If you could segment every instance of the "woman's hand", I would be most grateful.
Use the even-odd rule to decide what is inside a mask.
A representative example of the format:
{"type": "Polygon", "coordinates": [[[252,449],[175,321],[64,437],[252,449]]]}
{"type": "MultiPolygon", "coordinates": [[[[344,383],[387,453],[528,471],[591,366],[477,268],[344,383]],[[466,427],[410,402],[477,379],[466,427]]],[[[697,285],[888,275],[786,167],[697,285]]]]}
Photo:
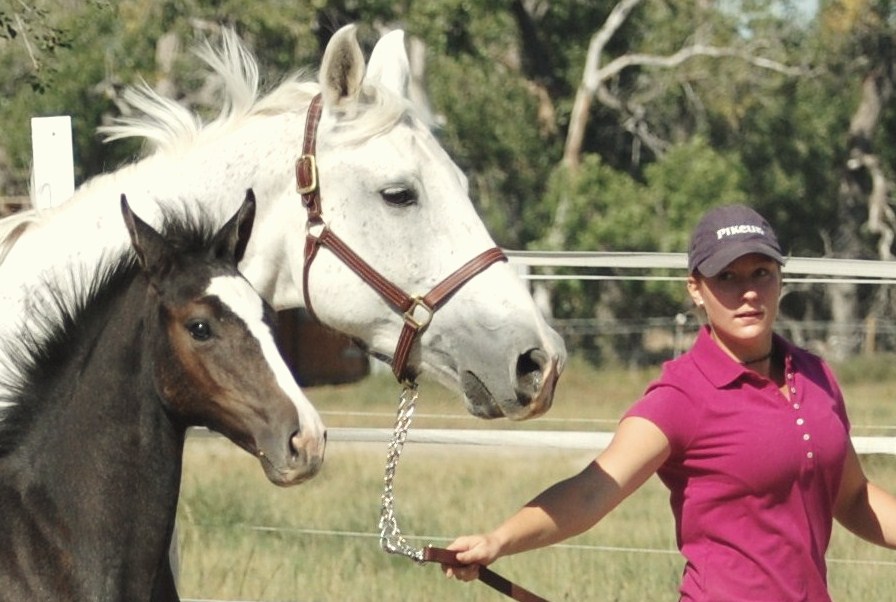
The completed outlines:
{"type": "Polygon", "coordinates": [[[487,535],[470,535],[459,537],[446,548],[457,553],[457,559],[461,566],[445,564],[441,564],[442,571],[447,577],[465,581],[471,581],[478,578],[480,566],[487,566],[496,560],[500,552],[500,545],[494,537],[487,535]]]}

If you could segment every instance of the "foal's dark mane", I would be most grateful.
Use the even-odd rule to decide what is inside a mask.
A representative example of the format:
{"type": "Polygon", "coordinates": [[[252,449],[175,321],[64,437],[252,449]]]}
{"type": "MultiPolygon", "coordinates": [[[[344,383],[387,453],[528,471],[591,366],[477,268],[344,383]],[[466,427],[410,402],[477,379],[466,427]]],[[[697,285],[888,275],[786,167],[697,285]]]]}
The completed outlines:
{"type": "MultiPolygon", "coordinates": [[[[9,395],[0,395],[0,401],[14,404],[0,414],[0,457],[12,450],[49,402],[41,392],[40,384],[50,382],[65,368],[76,345],[99,333],[111,304],[141,275],[135,252],[129,247],[117,256],[110,256],[93,268],[72,269],[67,275],[67,282],[46,281],[34,294],[35,307],[28,319],[33,321],[33,328],[23,329],[27,336],[19,341],[0,341],[9,351],[3,355],[13,359],[10,373],[18,375],[7,382],[0,382],[0,391],[9,391],[9,395]]],[[[185,208],[179,212],[168,208],[163,210],[161,234],[176,250],[177,257],[185,258],[207,251],[217,230],[201,209],[185,208]]]]}

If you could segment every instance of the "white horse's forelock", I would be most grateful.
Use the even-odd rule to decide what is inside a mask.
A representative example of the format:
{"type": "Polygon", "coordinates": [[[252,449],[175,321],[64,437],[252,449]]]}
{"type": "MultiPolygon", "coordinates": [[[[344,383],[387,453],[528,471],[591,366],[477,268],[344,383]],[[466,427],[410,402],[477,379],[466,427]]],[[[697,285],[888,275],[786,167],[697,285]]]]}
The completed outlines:
{"type": "Polygon", "coordinates": [[[367,83],[363,87],[359,102],[359,107],[349,115],[341,115],[336,128],[331,132],[334,144],[343,144],[348,145],[359,144],[367,140],[392,129],[397,122],[403,119],[413,117],[420,118],[421,114],[411,102],[380,86],[367,83]]]}

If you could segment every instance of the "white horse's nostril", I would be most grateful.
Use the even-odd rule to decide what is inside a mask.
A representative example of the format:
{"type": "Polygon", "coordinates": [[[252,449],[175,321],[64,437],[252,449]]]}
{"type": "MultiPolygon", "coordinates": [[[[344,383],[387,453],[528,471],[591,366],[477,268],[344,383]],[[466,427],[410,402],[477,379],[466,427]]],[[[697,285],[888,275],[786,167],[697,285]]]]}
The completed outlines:
{"type": "Polygon", "coordinates": [[[516,367],[517,385],[517,389],[518,393],[523,394],[530,393],[533,397],[541,390],[543,382],[543,375],[546,368],[549,364],[549,358],[547,353],[539,348],[530,350],[519,356],[516,367]]]}

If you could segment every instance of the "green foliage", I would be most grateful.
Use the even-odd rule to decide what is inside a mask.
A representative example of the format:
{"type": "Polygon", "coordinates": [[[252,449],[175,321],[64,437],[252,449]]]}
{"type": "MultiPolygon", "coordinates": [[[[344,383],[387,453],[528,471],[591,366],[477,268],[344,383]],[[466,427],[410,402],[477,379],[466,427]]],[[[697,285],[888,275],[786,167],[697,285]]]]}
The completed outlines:
{"type": "MultiPolygon", "coordinates": [[[[744,171],[736,154],[720,154],[699,137],[671,149],[658,161],[647,167],[643,185],[624,173],[608,167],[595,155],[587,155],[573,174],[560,167],[552,175],[546,195],[547,205],[553,209],[564,202],[568,204],[571,219],[564,229],[563,249],[589,251],[686,252],[691,229],[705,210],[718,204],[749,201],[744,190],[744,171]]],[[[682,282],[626,280],[597,283],[573,280],[559,282],[553,290],[555,316],[562,318],[592,316],[596,318],[613,316],[617,320],[642,320],[647,317],[673,317],[684,310],[684,288],[682,282]]],[[[613,359],[628,362],[650,361],[633,335],[628,345],[610,344],[601,337],[576,339],[575,344],[591,352],[597,360],[613,359]]]]}
{"type": "Polygon", "coordinates": [[[537,105],[522,81],[511,72],[475,57],[461,56],[450,60],[441,56],[431,62],[430,71],[439,75],[429,79],[429,93],[439,102],[435,108],[442,117],[444,125],[436,132],[458,164],[471,178],[471,193],[498,243],[513,248],[521,248],[538,235],[547,222],[540,198],[545,186],[545,176],[554,161],[550,151],[553,143],[537,128],[537,105]],[[517,119],[507,119],[512,114],[517,119]]]}
{"type": "Polygon", "coordinates": [[[569,219],[564,228],[563,249],[574,250],[603,251],[650,250],[652,229],[649,225],[652,221],[653,208],[644,187],[627,174],[608,167],[597,154],[589,154],[583,157],[581,165],[573,172],[562,166],[556,168],[549,179],[544,203],[553,211],[562,204],[567,204],[569,219]]]}
{"type": "Polygon", "coordinates": [[[747,178],[739,156],[734,153],[725,153],[712,148],[702,137],[696,137],[687,142],[673,147],[660,159],[645,168],[645,175],[651,198],[658,199],[654,209],[654,250],[664,252],[687,252],[690,231],[704,212],[714,206],[733,203],[751,203],[745,187],[747,178]]]}
{"type": "MultiPolygon", "coordinates": [[[[153,85],[164,79],[177,98],[205,117],[213,110],[201,93],[206,73],[188,49],[226,26],[235,28],[257,56],[267,86],[299,68],[314,72],[330,33],[347,22],[359,22],[359,35],[367,51],[383,30],[398,24],[407,30],[410,43],[424,45],[424,83],[443,144],[469,178],[473,201],[499,245],[520,249],[545,247],[547,238],[572,251],[685,251],[690,228],[705,208],[723,202],[743,201],[759,209],[775,226],[788,254],[821,256],[837,244],[847,131],[859,100],[863,79],[875,70],[892,64],[896,38],[891,0],[822,3],[818,16],[800,14],[793,0],[728,0],[719,3],[643,0],[606,45],[601,65],[628,54],[670,55],[692,43],[738,47],[740,55],[692,58],[673,67],[632,65],[604,83],[620,106],[594,101],[588,114],[578,170],[572,175],[560,167],[574,99],[582,79],[589,42],[617,3],[612,0],[568,0],[548,4],[503,0],[448,0],[441,2],[396,2],[389,0],[213,0],[67,0],[63,3],[42,0],[0,4],[0,130],[0,194],[25,194],[30,164],[30,117],[67,113],[73,116],[77,183],[133,159],[141,150],[135,141],[103,145],[94,133],[97,126],[118,114],[121,87],[144,80],[153,85]],[[175,35],[181,50],[169,69],[157,63],[159,40],[175,35]],[[755,56],[804,70],[800,76],[769,69],[751,60],[755,56]]],[[[554,291],[558,316],[670,316],[682,310],[678,284],[633,282],[624,285],[558,284],[554,291]]],[[[896,110],[888,104],[871,141],[887,176],[894,180],[896,110]]],[[[862,232],[869,257],[875,255],[875,236],[862,232]]],[[[811,313],[820,318],[827,314],[819,298],[811,313]]]]}
{"type": "Polygon", "coordinates": [[[34,4],[23,3],[6,7],[0,7],[0,40],[8,41],[16,54],[27,55],[27,64],[4,83],[8,85],[18,85],[17,80],[24,80],[35,93],[44,93],[53,82],[56,70],[53,61],[58,50],[72,47],[66,29],[54,25],[50,22],[48,9],[34,4]]]}

